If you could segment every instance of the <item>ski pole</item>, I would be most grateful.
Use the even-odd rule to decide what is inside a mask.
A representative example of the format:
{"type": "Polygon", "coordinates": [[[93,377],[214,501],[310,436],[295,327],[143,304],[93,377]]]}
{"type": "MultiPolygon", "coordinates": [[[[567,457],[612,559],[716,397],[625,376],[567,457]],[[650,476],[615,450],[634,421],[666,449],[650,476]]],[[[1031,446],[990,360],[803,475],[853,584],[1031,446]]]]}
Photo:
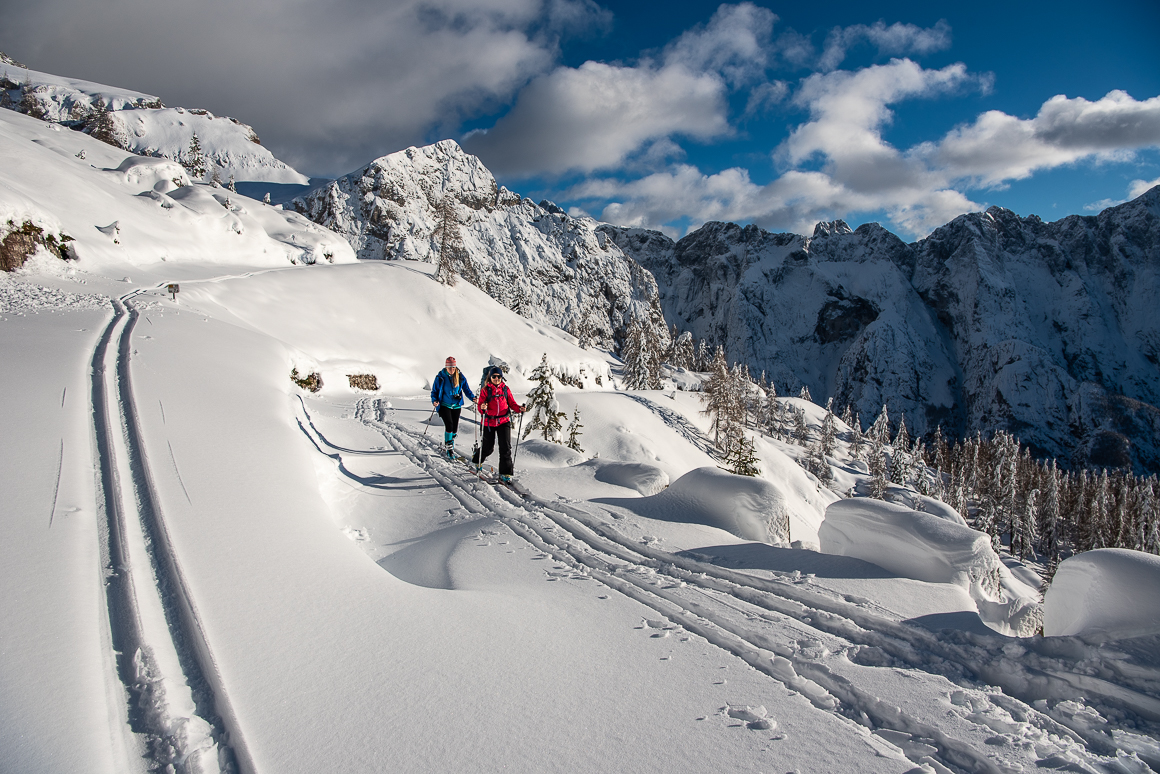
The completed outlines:
{"type": "Polygon", "coordinates": [[[525,412],[521,411],[519,415],[519,422],[517,431],[515,447],[513,451],[512,467],[514,474],[515,466],[515,461],[518,454],[519,443],[522,432],[522,424],[523,416],[525,412]]]}
{"type": "Polygon", "coordinates": [[[429,429],[431,420],[435,413],[436,409],[437,408],[433,407],[432,411],[428,418],[423,435],[426,436],[429,429]]]}
{"type": "Polygon", "coordinates": [[[472,458],[474,462],[477,480],[481,479],[481,460],[479,459],[480,451],[480,431],[481,419],[478,408],[478,401],[473,406],[473,412],[476,413],[476,424],[474,434],[473,453],[472,458]]]}

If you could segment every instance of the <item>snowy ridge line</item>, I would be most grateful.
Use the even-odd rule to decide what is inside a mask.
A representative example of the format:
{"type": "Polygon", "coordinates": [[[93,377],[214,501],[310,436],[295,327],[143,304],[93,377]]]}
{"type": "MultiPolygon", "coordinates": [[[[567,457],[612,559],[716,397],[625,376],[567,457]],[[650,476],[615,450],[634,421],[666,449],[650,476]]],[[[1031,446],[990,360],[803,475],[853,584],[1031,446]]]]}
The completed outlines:
{"type": "MultiPolygon", "coordinates": [[[[914,763],[947,772],[946,764],[969,771],[1002,774],[1004,770],[971,746],[863,692],[847,688],[824,672],[814,670],[814,675],[842,689],[837,695],[818,681],[799,674],[794,665],[804,663],[788,648],[769,645],[769,639],[713,609],[723,603],[694,584],[693,590],[704,593],[711,604],[698,604],[682,597],[678,592],[687,588],[686,582],[673,578],[673,585],[648,582],[665,575],[652,566],[657,563],[625,546],[598,540],[590,544],[565,523],[571,520],[533,496],[528,498],[511,490],[487,488],[501,502],[494,505],[479,503],[530,544],[553,558],[648,607],[675,624],[699,636],[807,699],[818,711],[826,711],[847,722],[852,730],[869,738],[875,729],[886,729],[913,738],[920,753],[909,757],[907,751],[877,737],[871,744],[887,744],[914,763]],[[603,545],[613,549],[609,558],[602,549],[603,545]],[[928,751],[934,748],[938,757],[932,756],[928,751]]],[[[358,413],[363,422],[377,429],[427,471],[461,502],[465,500],[455,492],[463,485],[436,469],[450,467],[437,453],[425,454],[420,439],[403,426],[369,417],[368,401],[360,401],[358,413]]]]}
{"type": "Polygon", "coordinates": [[[232,750],[221,720],[212,710],[225,694],[211,690],[197,652],[201,628],[189,625],[196,620],[157,506],[158,500],[141,442],[141,435],[130,378],[131,334],[139,315],[134,309],[125,310],[128,300],[143,291],[137,290],[113,302],[114,313],[93,353],[92,402],[96,456],[99,462],[98,507],[105,515],[101,528],[101,554],[108,578],[106,599],[117,674],[125,687],[130,728],[144,739],[143,755],[156,767],[183,772],[234,772],[241,763],[245,773],[255,769],[246,756],[237,754],[237,735],[232,750]],[[182,709],[182,689],[188,691],[195,710],[182,709]]]}

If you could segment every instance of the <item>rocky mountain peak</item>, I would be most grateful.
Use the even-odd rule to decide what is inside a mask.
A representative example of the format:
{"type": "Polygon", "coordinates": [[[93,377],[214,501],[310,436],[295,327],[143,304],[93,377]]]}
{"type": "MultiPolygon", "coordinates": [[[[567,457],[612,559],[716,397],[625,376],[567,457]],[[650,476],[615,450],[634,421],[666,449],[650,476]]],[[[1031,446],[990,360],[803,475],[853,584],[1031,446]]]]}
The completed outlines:
{"type": "Polygon", "coordinates": [[[498,185],[488,169],[451,139],[430,145],[413,147],[385,156],[294,201],[290,205],[309,218],[342,234],[362,259],[435,261],[440,247],[436,232],[447,213],[451,213],[465,252],[457,273],[509,308],[536,321],[560,327],[597,344],[615,348],[622,341],[630,320],[640,318],[653,321],[668,342],[654,279],[616,245],[593,219],[574,219],[548,200],[538,205],[498,185]]]}

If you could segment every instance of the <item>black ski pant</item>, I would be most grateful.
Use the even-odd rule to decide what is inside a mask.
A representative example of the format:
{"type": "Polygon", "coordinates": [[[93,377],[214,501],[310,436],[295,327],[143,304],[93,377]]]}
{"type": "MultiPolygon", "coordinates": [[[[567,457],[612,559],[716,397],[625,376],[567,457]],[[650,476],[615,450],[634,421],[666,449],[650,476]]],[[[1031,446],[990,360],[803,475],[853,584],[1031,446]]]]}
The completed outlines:
{"type": "Polygon", "coordinates": [[[449,433],[454,436],[457,432],[461,412],[461,408],[451,408],[441,404],[438,408],[438,414],[443,421],[445,426],[445,432],[449,433]]]}
{"type": "Polygon", "coordinates": [[[477,457],[473,454],[473,463],[480,464],[491,454],[495,447],[495,443],[498,437],[500,454],[499,471],[500,475],[512,475],[514,471],[511,450],[511,422],[506,422],[497,427],[483,427],[482,445],[477,457]]]}

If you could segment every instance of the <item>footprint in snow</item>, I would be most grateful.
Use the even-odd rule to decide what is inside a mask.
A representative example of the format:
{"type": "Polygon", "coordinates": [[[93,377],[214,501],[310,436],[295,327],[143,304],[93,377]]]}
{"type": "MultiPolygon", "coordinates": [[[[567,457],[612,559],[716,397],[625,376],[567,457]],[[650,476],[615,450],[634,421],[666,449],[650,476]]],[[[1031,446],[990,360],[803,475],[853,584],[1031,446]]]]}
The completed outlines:
{"type": "Polygon", "coordinates": [[[743,721],[749,730],[764,730],[771,731],[777,728],[777,722],[768,716],[768,712],[764,706],[734,705],[727,705],[726,713],[731,718],[743,721]]]}

